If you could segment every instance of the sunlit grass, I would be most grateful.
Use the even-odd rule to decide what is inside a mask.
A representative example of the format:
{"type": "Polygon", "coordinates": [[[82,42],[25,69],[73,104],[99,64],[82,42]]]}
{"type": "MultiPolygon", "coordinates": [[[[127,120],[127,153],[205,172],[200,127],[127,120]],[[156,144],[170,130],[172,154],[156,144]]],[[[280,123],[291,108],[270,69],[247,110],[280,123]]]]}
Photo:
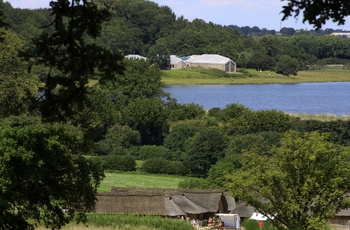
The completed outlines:
{"type": "Polygon", "coordinates": [[[166,85],[171,85],[192,84],[196,85],[203,84],[259,84],[288,83],[292,84],[295,83],[318,82],[346,82],[350,81],[350,70],[341,68],[325,68],[327,69],[315,70],[299,71],[297,76],[284,76],[271,71],[264,71],[260,72],[256,70],[250,69],[245,70],[245,75],[239,73],[235,74],[231,74],[226,77],[217,77],[209,75],[204,75],[201,73],[196,73],[195,71],[179,70],[166,70],[162,71],[162,82],[166,85]]]}
{"type": "Polygon", "coordinates": [[[178,176],[164,175],[152,174],[130,173],[106,172],[105,175],[106,176],[99,187],[98,192],[107,192],[111,190],[111,187],[120,187],[141,188],[178,188],[179,181],[184,181],[185,177],[178,176]]]}

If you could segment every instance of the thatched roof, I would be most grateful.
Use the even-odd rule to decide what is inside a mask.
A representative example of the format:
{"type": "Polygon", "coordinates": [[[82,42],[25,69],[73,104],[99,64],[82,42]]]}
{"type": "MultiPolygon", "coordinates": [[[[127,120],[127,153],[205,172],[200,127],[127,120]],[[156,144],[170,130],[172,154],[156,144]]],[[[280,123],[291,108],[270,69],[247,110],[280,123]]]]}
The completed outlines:
{"type": "Polygon", "coordinates": [[[350,209],[344,209],[342,210],[335,215],[338,217],[342,216],[345,217],[350,217],[350,209]]]}
{"type": "Polygon", "coordinates": [[[248,218],[251,217],[251,216],[254,212],[255,208],[251,206],[243,204],[242,204],[238,206],[229,213],[235,214],[239,214],[240,217],[248,218]]]}
{"type": "Polygon", "coordinates": [[[218,211],[220,203],[224,196],[221,190],[194,190],[172,189],[152,189],[130,188],[119,188],[113,187],[111,192],[98,193],[97,197],[98,201],[96,205],[96,212],[130,213],[173,216],[180,216],[190,214],[212,213],[218,211]]]}

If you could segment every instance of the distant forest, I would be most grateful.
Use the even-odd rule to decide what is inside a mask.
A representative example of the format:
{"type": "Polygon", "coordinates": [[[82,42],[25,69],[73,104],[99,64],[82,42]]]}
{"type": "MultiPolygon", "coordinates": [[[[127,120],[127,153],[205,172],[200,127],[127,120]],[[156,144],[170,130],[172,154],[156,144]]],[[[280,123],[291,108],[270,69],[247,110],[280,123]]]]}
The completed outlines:
{"type": "MultiPolygon", "coordinates": [[[[285,60],[286,57],[298,63],[298,69],[306,69],[312,66],[322,66],[328,64],[339,64],[348,65],[350,58],[350,38],[329,36],[334,32],[345,32],[341,30],[326,29],[316,30],[297,30],[284,27],[279,31],[271,30],[255,26],[251,27],[247,26],[241,27],[234,25],[224,26],[197,19],[190,21],[182,16],[178,17],[168,6],[160,6],[152,1],[138,0],[131,1],[119,0],[112,1],[106,0],[95,1],[102,7],[108,7],[113,13],[111,20],[104,24],[101,36],[93,41],[112,51],[124,54],[138,54],[146,57],[157,64],[162,68],[166,68],[170,55],[174,54],[181,56],[196,54],[213,53],[222,55],[230,58],[236,62],[238,68],[250,68],[268,70],[274,70],[281,59],[285,60]]],[[[49,9],[38,9],[34,10],[13,8],[9,3],[0,1],[0,10],[4,12],[8,22],[16,33],[29,43],[41,33],[42,29],[51,23],[49,9]]]]}

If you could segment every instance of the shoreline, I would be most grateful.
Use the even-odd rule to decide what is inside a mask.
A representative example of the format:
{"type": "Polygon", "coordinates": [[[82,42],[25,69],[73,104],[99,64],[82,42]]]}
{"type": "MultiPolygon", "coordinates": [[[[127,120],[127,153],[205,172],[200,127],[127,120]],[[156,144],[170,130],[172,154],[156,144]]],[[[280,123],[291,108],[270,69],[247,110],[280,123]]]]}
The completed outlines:
{"type": "Polygon", "coordinates": [[[230,77],[197,76],[193,73],[184,71],[185,72],[180,74],[172,70],[163,71],[161,82],[165,85],[231,85],[254,84],[286,84],[309,83],[334,82],[350,82],[350,70],[335,68],[328,68],[323,70],[313,70],[299,71],[297,76],[283,76],[273,72],[269,71],[264,72],[260,72],[253,70],[251,72],[251,77],[247,77],[240,73],[235,74],[230,77]]]}

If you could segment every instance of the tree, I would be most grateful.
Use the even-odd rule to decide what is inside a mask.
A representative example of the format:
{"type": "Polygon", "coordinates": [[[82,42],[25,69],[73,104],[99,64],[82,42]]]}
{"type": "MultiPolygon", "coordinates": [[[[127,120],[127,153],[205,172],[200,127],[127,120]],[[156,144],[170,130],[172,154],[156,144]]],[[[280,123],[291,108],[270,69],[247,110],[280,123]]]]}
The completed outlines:
{"type": "Polygon", "coordinates": [[[43,116],[47,121],[58,120],[66,120],[71,116],[76,113],[75,106],[82,107],[87,94],[89,79],[93,78],[98,78],[101,84],[111,80],[115,80],[116,74],[122,70],[120,62],[122,58],[121,54],[111,52],[87,40],[92,40],[99,36],[103,23],[110,18],[110,13],[106,10],[99,10],[95,4],[90,0],[85,0],[81,1],[77,0],[70,1],[66,0],[59,0],[50,2],[53,19],[53,34],[46,31],[35,41],[37,48],[35,54],[36,64],[48,67],[49,71],[46,76],[43,92],[39,105],[43,116]]]}
{"type": "Polygon", "coordinates": [[[223,132],[218,129],[213,127],[209,127],[194,136],[193,142],[185,158],[185,164],[190,171],[191,174],[200,177],[207,177],[208,172],[211,166],[215,164],[218,160],[224,157],[224,151],[227,145],[227,140],[223,132]]]}
{"type": "Polygon", "coordinates": [[[172,127],[171,132],[167,135],[166,136],[164,140],[164,146],[173,151],[177,151],[184,152],[186,151],[186,147],[187,141],[188,139],[193,137],[196,133],[200,131],[199,127],[195,125],[184,124],[174,127],[172,127]]]}
{"type": "Polygon", "coordinates": [[[174,121],[195,119],[199,119],[205,115],[205,111],[203,107],[194,103],[184,104],[177,103],[177,101],[176,100],[169,102],[169,120],[174,121]]]}
{"type": "Polygon", "coordinates": [[[158,67],[151,65],[149,61],[145,60],[134,60],[124,59],[124,66],[125,68],[122,74],[118,76],[118,78],[115,82],[115,86],[112,88],[116,88],[116,96],[117,104],[119,100],[125,100],[125,106],[130,101],[139,98],[150,98],[157,97],[159,98],[165,95],[165,94],[162,88],[161,77],[161,73],[158,67]]]}
{"type": "MultiPolygon", "coordinates": [[[[121,70],[120,60],[122,56],[110,52],[98,46],[91,41],[98,36],[103,22],[109,18],[108,12],[99,10],[90,0],[59,0],[50,2],[53,22],[36,41],[36,49],[29,51],[31,59],[35,61],[35,65],[47,70],[41,90],[37,91],[37,85],[30,85],[30,90],[23,92],[23,99],[16,101],[25,102],[29,101],[30,106],[22,106],[23,112],[33,116],[17,116],[16,111],[1,115],[10,117],[2,119],[0,137],[0,207],[0,229],[32,229],[34,224],[40,222],[44,223],[46,227],[56,229],[60,228],[76,217],[78,222],[86,222],[86,213],[94,210],[97,188],[103,177],[103,173],[99,167],[82,156],[87,143],[85,137],[89,130],[96,128],[96,123],[92,123],[90,119],[83,119],[82,110],[86,116],[99,114],[87,109],[91,104],[91,100],[97,95],[88,85],[90,78],[97,78],[101,84],[115,79],[115,73],[121,70]],[[36,100],[30,100],[33,94],[36,100]],[[34,118],[33,114],[40,116],[34,118]]],[[[22,71],[22,63],[15,58],[16,48],[10,47],[11,61],[5,72],[1,73],[5,80],[13,78],[24,83],[18,84],[4,84],[14,90],[14,85],[26,89],[25,75],[15,71],[22,71]]],[[[102,106],[98,107],[94,103],[93,108],[101,111],[102,106]]]]}
{"type": "Polygon", "coordinates": [[[1,188],[0,195],[0,229],[31,229],[32,225],[27,220],[40,222],[53,229],[59,229],[77,216],[79,221],[86,221],[85,213],[93,211],[96,200],[95,194],[104,174],[99,168],[83,157],[79,150],[83,144],[81,131],[73,126],[56,123],[42,123],[39,118],[23,116],[3,119],[0,125],[0,184],[1,188]]]}
{"type": "Polygon", "coordinates": [[[122,111],[122,117],[125,123],[132,128],[139,131],[141,136],[142,144],[153,144],[157,145],[162,144],[165,134],[168,133],[168,127],[167,120],[168,114],[165,108],[162,100],[158,98],[149,98],[141,99],[143,98],[138,98],[128,104],[122,111]]]}
{"type": "Polygon", "coordinates": [[[283,16],[282,20],[286,20],[286,19],[294,14],[294,17],[297,18],[302,11],[303,15],[303,22],[307,22],[312,25],[317,29],[319,29],[329,20],[331,20],[338,23],[338,25],[345,25],[345,17],[350,15],[350,8],[348,0],[343,0],[327,1],[323,0],[307,1],[291,0],[287,0],[288,4],[284,6],[282,12],[283,16]]]}
{"type": "Polygon", "coordinates": [[[12,115],[20,115],[28,112],[33,102],[37,97],[39,91],[40,83],[39,79],[32,74],[28,74],[26,70],[27,63],[22,60],[19,56],[19,53],[24,51],[24,42],[14,33],[9,30],[3,29],[0,28],[0,32],[3,36],[0,42],[0,64],[1,68],[0,73],[0,117],[3,118],[12,115]]]}
{"type": "Polygon", "coordinates": [[[292,75],[296,76],[299,69],[299,64],[298,60],[287,55],[282,55],[279,59],[277,63],[275,68],[277,73],[282,74],[287,76],[292,75]]]}
{"type": "Polygon", "coordinates": [[[104,140],[102,141],[111,146],[120,146],[126,148],[130,148],[130,147],[135,145],[139,145],[141,141],[141,138],[139,132],[131,129],[129,126],[122,126],[118,124],[116,124],[109,128],[104,140]]]}
{"type": "Polygon", "coordinates": [[[230,182],[230,188],[236,197],[245,201],[254,207],[260,212],[274,217],[271,221],[280,229],[303,229],[312,230],[321,229],[330,217],[334,216],[341,209],[350,207],[350,200],[347,194],[350,188],[349,168],[350,160],[349,149],[335,145],[327,141],[329,137],[327,134],[321,134],[317,132],[305,133],[301,133],[294,131],[290,131],[285,133],[281,141],[281,146],[276,148],[272,148],[270,155],[261,155],[258,149],[244,153],[243,168],[239,171],[229,176],[230,182]]]}

